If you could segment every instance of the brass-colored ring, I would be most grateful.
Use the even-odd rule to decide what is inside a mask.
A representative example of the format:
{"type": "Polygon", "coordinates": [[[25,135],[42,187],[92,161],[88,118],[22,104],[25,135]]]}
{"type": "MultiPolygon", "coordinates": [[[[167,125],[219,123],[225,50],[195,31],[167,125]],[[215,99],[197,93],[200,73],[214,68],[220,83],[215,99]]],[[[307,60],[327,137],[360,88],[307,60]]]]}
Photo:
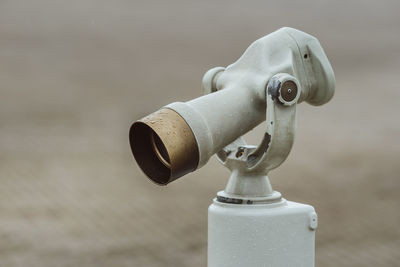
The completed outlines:
{"type": "Polygon", "coordinates": [[[168,108],[164,108],[141,119],[135,122],[131,127],[129,134],[129,138],[132,152],[139,166],[142,170],[151,180],[160,185],[165,185],[178,178],[196,169],[199,161],[199,152],[197,142],[193,133],[190,127],[180,114],[168,108]]]}

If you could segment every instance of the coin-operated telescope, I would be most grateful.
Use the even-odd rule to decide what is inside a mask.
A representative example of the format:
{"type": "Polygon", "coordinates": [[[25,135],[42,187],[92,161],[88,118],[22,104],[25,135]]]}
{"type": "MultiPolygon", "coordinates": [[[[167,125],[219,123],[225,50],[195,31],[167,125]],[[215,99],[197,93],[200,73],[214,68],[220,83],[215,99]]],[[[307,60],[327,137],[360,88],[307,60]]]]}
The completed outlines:
{"type": "Polygon", "coordinates": [[[287,158],[294,140],[296,120],[296,105],[304,101],[313,105],[321,105],[329,101],[334,94],[335,82],[333,70],[318,40],[310,35],[292,28],[282,28],[254,42],[236,62],[226,67],[213,68],[204,75],[202,83],[205,95],[184,103],[180,102],[173,103],[133,123],[129,135],[132,152],[142,171],[155,183],[165,185],[205,165],[212,155],[216,154],[220,162],[232,172],[226,188],[219,192],[209,208],[208,233],[208,267],[295,266],[314,266],[315,230],[317,226],[317,216],[312,206],[284,200],[279,192],[273,190],[267,176],[269,171],[277,167],[287,158]],[[267,122],[263,138],[258,146],[249,145],[240,137],[264,121],[267,122]]]}

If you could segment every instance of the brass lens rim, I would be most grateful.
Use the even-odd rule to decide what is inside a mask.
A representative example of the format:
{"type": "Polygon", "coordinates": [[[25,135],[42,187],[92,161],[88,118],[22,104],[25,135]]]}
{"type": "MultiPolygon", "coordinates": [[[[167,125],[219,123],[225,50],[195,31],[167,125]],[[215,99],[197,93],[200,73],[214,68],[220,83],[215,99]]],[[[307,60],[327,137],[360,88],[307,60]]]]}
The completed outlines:
{"type": "Polygon", "coordinates": [[[165,185],[180,177],[197,169],[199,161],[199,151],[196,139],[190,127],[181,115],[169,108],[164,108],[143,118],[132,124],[129,135],[131,149],[134,157],[142,171],[145,173],[148,178],[157,184],[161,185],[165,185]]]}

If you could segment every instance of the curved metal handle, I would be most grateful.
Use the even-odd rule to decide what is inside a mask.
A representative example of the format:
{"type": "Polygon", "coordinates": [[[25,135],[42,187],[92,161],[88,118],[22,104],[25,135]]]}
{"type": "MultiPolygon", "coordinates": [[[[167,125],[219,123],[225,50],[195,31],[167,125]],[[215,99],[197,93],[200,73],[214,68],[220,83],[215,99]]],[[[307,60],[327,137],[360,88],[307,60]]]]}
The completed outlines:
{"type": "Polygon", "coordinates": [[[287,74],[277,74],[271,78],[267,85],[266,100],[266,131],[263,140],[256,150],[248,155],[247,160],[248,171],[267,174],[271,170],[279,166],[287,157],[292,147],[294,141],[296,122],[296,104],[300,95],[301,89],[299,83],[295,77],[287,74]]]}

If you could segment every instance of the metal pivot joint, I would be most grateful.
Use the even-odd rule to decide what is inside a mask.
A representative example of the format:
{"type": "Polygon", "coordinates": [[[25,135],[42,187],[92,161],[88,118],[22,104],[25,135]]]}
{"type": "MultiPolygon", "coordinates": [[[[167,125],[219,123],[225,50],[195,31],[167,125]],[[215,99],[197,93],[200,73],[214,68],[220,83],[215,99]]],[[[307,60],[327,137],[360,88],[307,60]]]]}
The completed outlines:
{"type": "MultiPolygon", "coordinates": [[[[268,203],[279,201],[282,195],[277,191],[273,191],[267,176],[269,171],[279,166],[287,157],[292,147],[294,139],[296,119],[296,104],[300,96],[301,88],[297,79],[291,75],[284,73],[279,73],[270,78],[265,89],[266,115],[266,127],[263,139],[258,146],[249,145],[240,137],[217,153],[217,157],[222,164],[231,170],[232,174],[224,191],[220,191],[217,196],[217,200],[224,203],[243,204],[268,203]]],[[[203,79],[203,87],[206,94],[218,91],[215,87],[216,81],[220,73],[224,68],[219,67],[208,71],[203,79]]]]}

